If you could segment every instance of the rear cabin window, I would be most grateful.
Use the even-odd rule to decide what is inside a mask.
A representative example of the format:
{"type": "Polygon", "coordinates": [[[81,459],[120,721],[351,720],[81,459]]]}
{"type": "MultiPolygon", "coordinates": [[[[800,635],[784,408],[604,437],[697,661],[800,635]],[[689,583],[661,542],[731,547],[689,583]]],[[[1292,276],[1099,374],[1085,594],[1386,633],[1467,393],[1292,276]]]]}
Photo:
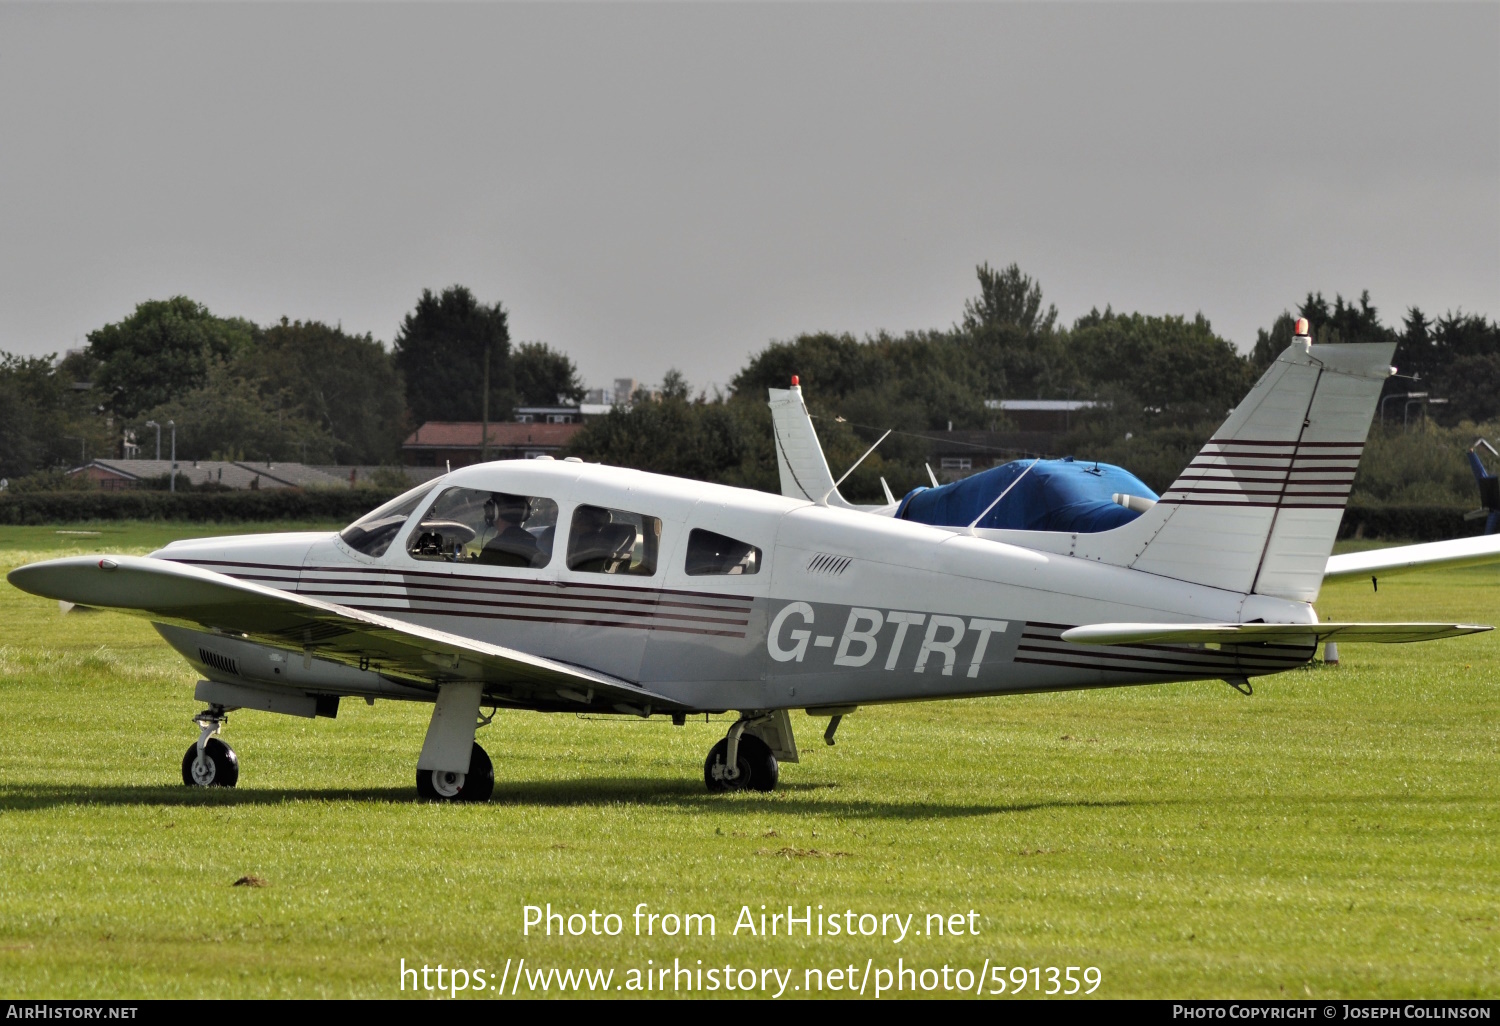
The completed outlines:
{"type": "Polygon", "coordinates": [[[415,559],[467,563],[500,567],[540,568],[550,563],[558,514],[557,504],[550,498],[456,487],[444,489],[411,534],[408,552],[415,559]]]}
{"type": "Polygon", "coordinates": [[[340,538],[351,548],[368,556],[377,557],[384,555],[391,543],[430,489],[427,484],[404,493],[356,521],[340,532],[340,538]]]}
{"type": "Polygon", "coordinates": [[[758,573],[761,561],[761,550],[755,546],[717,533],[695,528],[689,535],[685,571],[689,575],[748,575],[758,573]]]}
{"type": "Polygon", "coordinates": [[[655,572],[661,532],[661,521],[657,518],[627,511],[582,504],[574,513],[570,533],[567,561],[570,570],[592,573],[650,576],[655,572]]]}

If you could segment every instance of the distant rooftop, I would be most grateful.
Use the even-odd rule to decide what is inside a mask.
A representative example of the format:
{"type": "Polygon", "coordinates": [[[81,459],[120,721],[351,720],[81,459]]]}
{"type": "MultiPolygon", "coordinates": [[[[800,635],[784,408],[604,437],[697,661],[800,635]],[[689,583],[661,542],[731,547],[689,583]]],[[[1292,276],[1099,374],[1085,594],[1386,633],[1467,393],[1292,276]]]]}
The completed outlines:
{"type": "MultiPolygon", "coordinates": [[[[548,447],[561,447],[583,428],[581,423],[550,423],[490,422],[489,427],[489,445],[496,448],[533,446],[548,447]]],[[[434,448],[480,448],[482,441],[482,423],[428,421],[410,434],[403,444],[403,449],[434,448]]]]}
{"type": "Polygon", "coordinates": [[[1099,407],[1102,404],[1096,401],[1063,399],[989,399],[984,402],[985,408],[1009,411],[1029,411],[1068,412],[1099,407]]]}
{"type": "MultiPolygon", "coordinates": [[[[246,489],[252,486],[267,489],[291,487],[327,487],[348,486],[348,478],[335,476],[300,463],[271,461],[263,462],[178,460],[176,473],[181,480],[197,485],[212,483],[235,489],[246,489]]],[[[69,473],[89,472],[94,477],[105,476],[131,482],[160,478],[172,474],[171,460],[133,460],[97,459],[69,473]]]]}

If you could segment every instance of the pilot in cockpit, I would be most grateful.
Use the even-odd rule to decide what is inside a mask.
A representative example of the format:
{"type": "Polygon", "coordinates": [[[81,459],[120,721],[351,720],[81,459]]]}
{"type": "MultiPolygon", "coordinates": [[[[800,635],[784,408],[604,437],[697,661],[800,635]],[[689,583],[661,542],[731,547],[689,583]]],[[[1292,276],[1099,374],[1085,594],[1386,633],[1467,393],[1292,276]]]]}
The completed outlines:
{"type": "Polygon", "coordinates": [[[519,567],[534,567],[546,563],[546,555],[540,548],[536,538],[522,527],[530,512],[530,502],[526,497],[505,493],[492,493],[484,505],[485,524],[496,533],[485,541],[478,556],[478,562],[485,565],[519,567]]]}

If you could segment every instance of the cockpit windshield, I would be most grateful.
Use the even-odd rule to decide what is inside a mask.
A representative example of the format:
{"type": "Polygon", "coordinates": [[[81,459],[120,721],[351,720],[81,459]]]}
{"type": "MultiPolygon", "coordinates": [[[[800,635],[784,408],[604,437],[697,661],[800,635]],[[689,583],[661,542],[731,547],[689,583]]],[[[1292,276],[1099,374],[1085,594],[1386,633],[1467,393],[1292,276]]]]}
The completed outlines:
{"type": "Polygon", "coordinates": [[[430,481],[406,492],[359,519],[340,532],[340,538],[353,549],[371,557],[378,557],[384,554],[406,521],[419,506],[432,487],[430,481]]]}

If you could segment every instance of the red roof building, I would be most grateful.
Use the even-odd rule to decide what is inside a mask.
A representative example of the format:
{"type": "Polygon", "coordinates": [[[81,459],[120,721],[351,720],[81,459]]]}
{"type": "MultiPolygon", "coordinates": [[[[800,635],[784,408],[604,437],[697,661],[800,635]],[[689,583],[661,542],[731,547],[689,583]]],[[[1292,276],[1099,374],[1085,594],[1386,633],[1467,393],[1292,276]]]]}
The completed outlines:
{"type": "MultiPolygon", "coordinates": [[[[402,446],[404,463],[414,466],[460,467],[480,462],[483,424],[479,422],[446,422],[428,421],[406,438],[402,446]]],[[[543,455],[554,456],[584,427],[583,423],[536,423],[492,422],[489,426],[489,455],[491,459],[532,458],[543,455]]]]}

